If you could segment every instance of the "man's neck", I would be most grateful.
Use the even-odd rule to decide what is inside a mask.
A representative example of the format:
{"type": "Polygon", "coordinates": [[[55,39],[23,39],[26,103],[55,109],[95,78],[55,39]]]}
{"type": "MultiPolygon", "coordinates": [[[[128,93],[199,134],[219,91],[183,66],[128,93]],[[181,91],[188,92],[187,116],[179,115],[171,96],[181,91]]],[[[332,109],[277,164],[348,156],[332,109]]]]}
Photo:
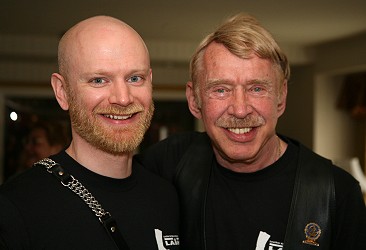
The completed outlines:
{"type": "Polygon", "coordinates": [[[234,172],[243,173],[251,173],[256,172],[265,168],[277,161],[284,153],[287,147],[287,143],[283,141],[276,135],[272,140],[272,145],[265,151],[260,153],[253,158],[245,160],[239,161],[233,161],[227,160],[220,155],[217,150],[213,149],[217,160],[220,165],[234,172]]]}
{"type": "Polygon", "coordinates": [[[127,177],[131,175],[132,171],[132,162],[133,152],[116,155],[108,153],[94,147],[88,143],[83,140],[73,140],[70,145],[66,150],[66,153],[69,155],[80,164],[91,171],[101,175],[109,177],[118,179],[122,179],[127,177]]]}

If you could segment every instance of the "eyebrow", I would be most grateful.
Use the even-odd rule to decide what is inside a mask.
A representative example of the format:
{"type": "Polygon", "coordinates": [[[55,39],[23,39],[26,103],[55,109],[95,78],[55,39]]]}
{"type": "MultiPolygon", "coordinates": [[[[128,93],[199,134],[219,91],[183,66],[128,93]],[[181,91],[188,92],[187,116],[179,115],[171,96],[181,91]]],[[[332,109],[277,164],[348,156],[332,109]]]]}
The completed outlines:
{"type": "MultiPolygon", "coordinates": [[[[85,72],[80,75],[83,77],[95,76],[104,75],[113,75],[114,73],[113,71],[109,71],[104,69],[96,69],[96,70],[85,72]]],[[[130,75],[142,73],[147,74],[149,74],[150,68],[138,68],[134,69],[128,70],[126,75],[130,75]]]]}
{"type": "Polygon", "coordinates": [[[212,79],[207,81],[206,82],[206,83],[204,87],[205,92],[206,91],[209,90],[209,89],[219,85],[226,84],[230,84],[228,80],[220,79],[212,79]]]}
{"type": "Polygon", "coordinates": [[[221,84],[225,84],[226,82],[230,82],[229,81],[222,79],[210,79],[212,80],[208,80],[206,83],[206,86],[209,86],[221,84]]]}
{"type": "MultiPolygon", "coordinates": [[[[222,84],[231,84],[231,82],[230,80],[222,79],[211,79],[206,82],[206,88],[210,88],[210,87],[222,84]]],[[[245,84],[253,85],[254,84],[271,85],[273,85],[273,81],[272,81],[268,79],[253,79],[246,81],[245,84]]]]}
{"type": "Polygon", "coordinates": [[[256,84],[267,85],[271,86],[269,85],[273,85],[273,81],[266,79],[254,79],[247,82],[250,84],[256,84]]]}

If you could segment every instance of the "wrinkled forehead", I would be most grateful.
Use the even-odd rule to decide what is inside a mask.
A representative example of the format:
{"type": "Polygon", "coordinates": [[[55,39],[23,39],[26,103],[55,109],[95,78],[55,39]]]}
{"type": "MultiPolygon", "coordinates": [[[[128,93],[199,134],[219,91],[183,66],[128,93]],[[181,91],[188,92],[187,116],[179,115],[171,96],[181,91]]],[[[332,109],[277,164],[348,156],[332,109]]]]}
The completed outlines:
{"type": "Polygon", "coordinates": [[[248,51],[248,53],[237,55],[227,49],[223,44],[217,43],[211,43],[205,50],[203,56],[201,65],[201,71],[199,75],[205,78],[215,76],[225,75],[225,71],[232,73],[241,74],[245,75],[250,73],[254,76],[255,75],[264,78],[268,77],[273,78],[274,81],[280,80],[280,76],[281,70],[278,66],[269,59],[262,58],[253,51],[248,51]],[[253,72],[254,68],[256,70],[254,74],[253,72]]]}

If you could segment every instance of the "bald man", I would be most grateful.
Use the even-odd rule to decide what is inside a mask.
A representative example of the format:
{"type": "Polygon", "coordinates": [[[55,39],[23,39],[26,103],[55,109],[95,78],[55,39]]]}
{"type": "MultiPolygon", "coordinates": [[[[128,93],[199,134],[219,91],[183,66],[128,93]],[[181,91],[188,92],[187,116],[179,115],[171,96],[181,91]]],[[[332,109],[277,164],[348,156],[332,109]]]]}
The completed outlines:
{"type": "Polygon", "coordinates": [[[140,35],[123,21],[107,16],[96,16],[80,22],[67,31],[60,41],[58,53],[59,73],[52,74],[51,83],[57,100],[61,108],[69,111],[72,128],[72,140],[70,145],[65,151],[36,163],[33,168],[0,187],[0,249],[174,249],[179,248],[178,223],[178,202],[174,188],[159,177],[151,174],[131,159],[150,123],[154,109],[152,98],[152,75],[148,50],[140,35]]]}

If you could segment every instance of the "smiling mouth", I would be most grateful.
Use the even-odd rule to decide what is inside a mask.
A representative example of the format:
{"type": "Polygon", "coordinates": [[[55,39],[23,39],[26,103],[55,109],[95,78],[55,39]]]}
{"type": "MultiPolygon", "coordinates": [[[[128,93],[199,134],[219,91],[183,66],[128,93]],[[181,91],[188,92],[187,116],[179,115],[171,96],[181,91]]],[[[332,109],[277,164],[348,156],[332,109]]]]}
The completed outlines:
{"type": "Polygon", "coordinates": [[[226,129],[233,133],[238,134],[244,134],[249,132],[254,128],[250,128],[246,127],[248,128],[228,128],[226,129]]]}
{"type": "Polygon", "coordinates": [[[126,120],[132,117],[133,115],[134,114],[126,115],[108,115],[107,114],[103,115],[104,117],[115,120],[126,120]]]}

